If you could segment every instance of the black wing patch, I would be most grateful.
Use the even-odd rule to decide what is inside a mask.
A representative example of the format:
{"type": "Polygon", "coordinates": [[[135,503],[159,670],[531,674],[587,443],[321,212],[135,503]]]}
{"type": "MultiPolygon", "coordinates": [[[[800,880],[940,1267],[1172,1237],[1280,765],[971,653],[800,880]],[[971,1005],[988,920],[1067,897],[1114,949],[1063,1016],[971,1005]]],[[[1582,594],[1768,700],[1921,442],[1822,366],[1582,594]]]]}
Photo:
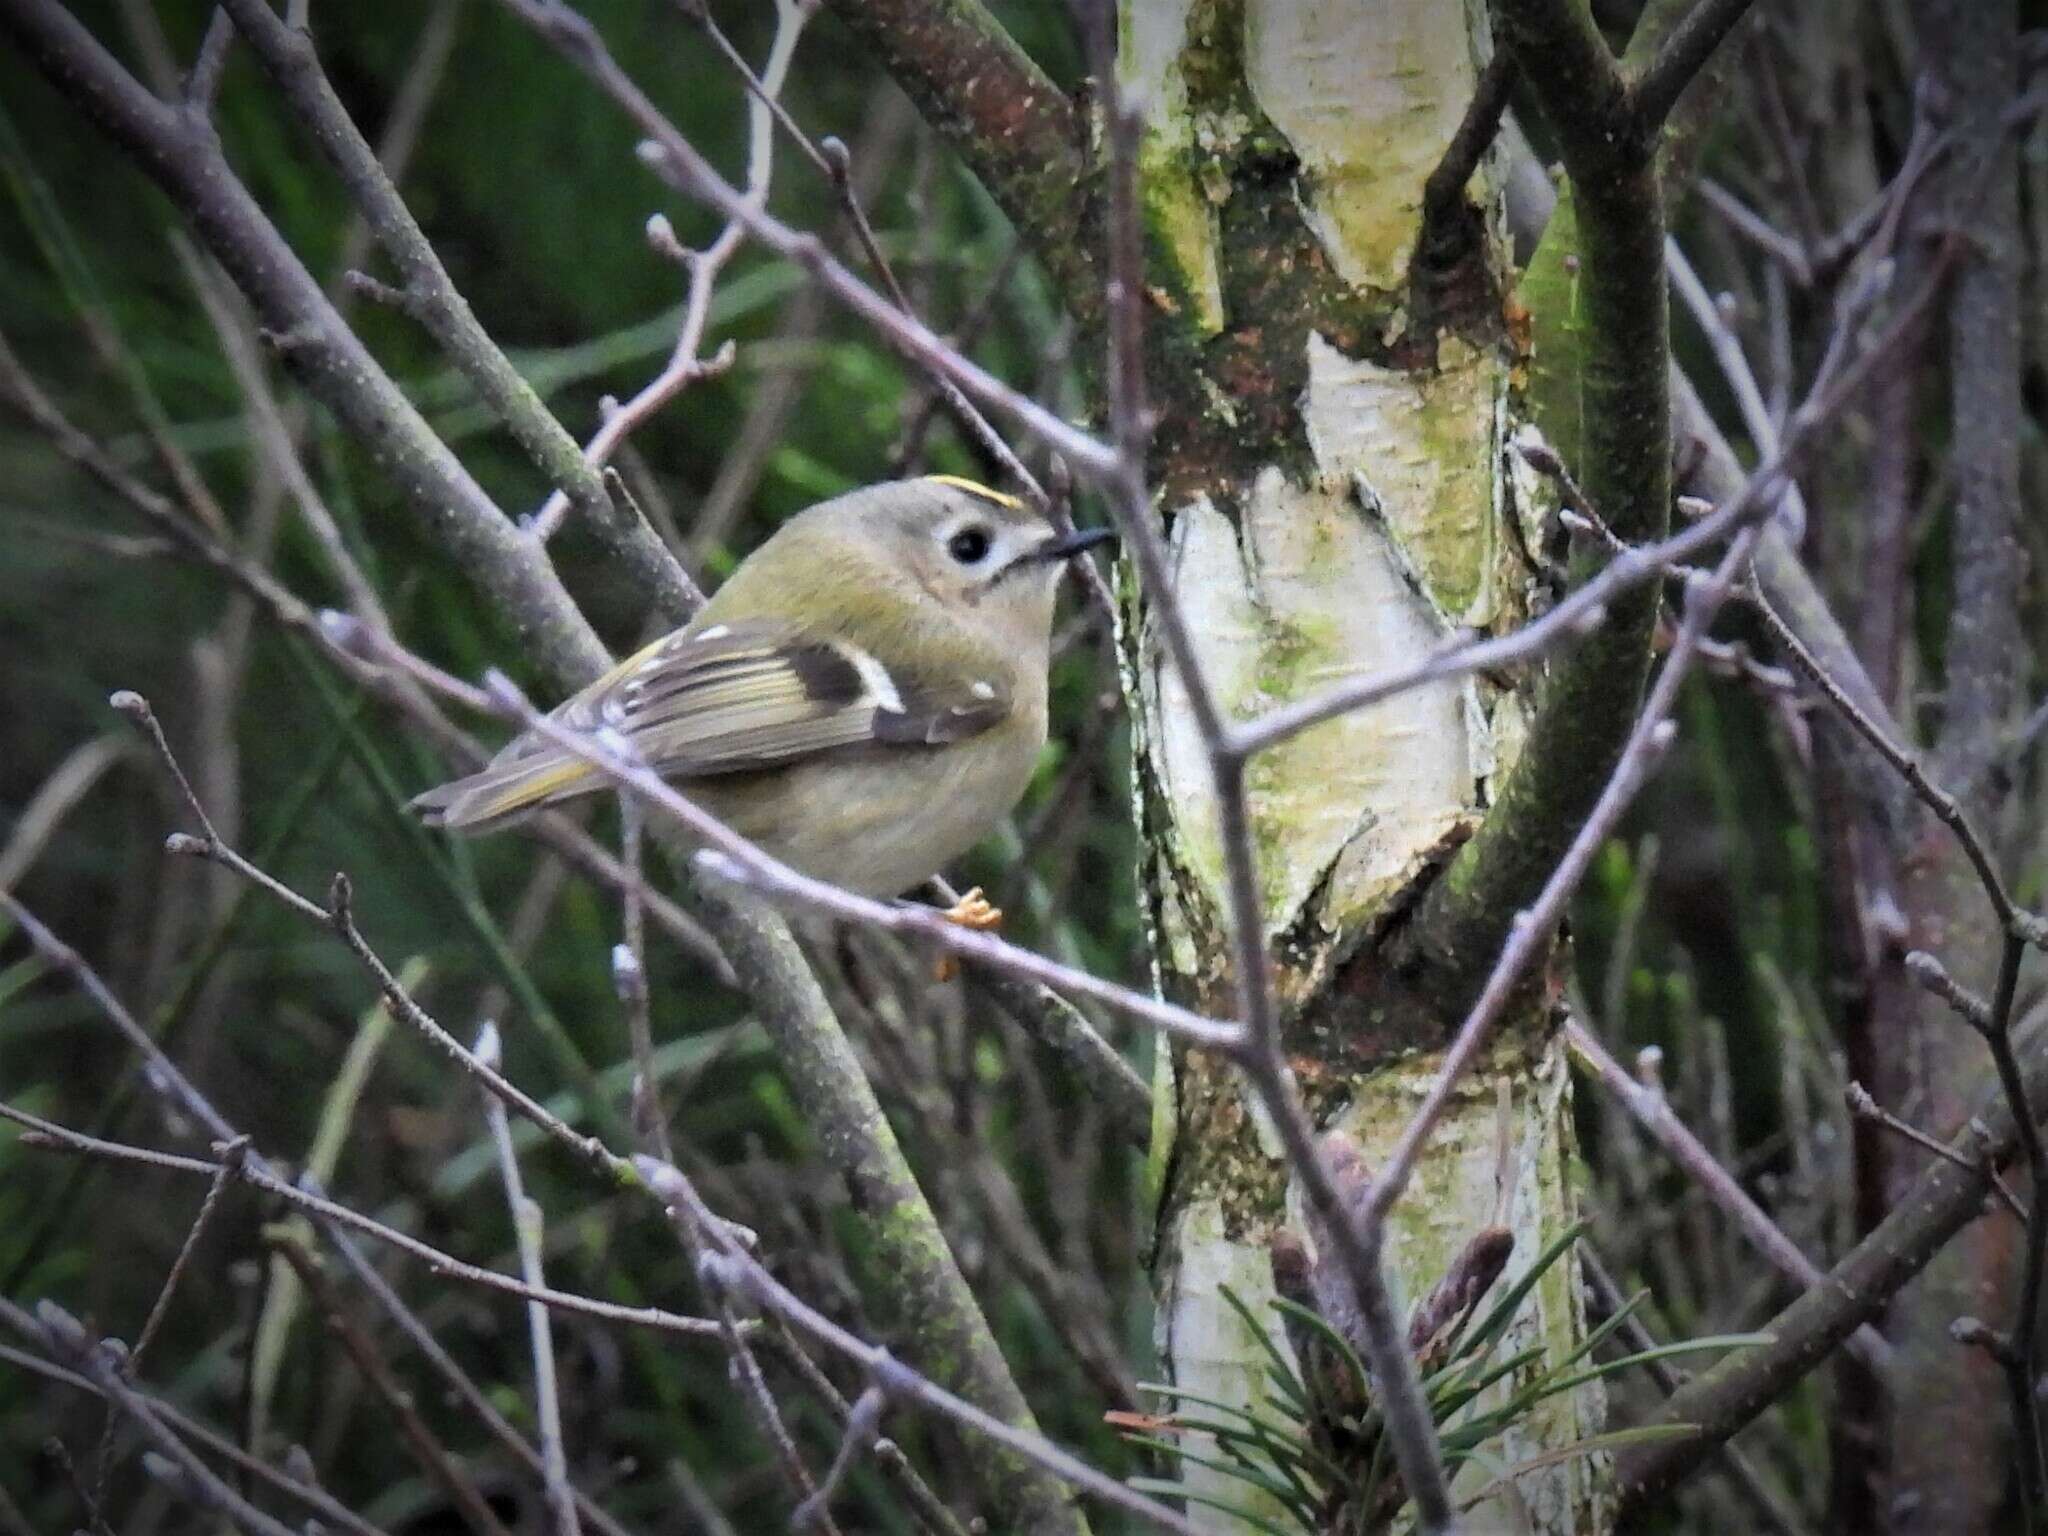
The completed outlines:
{"type": "Polygon", "coordinates": [[[992,727],[1010,712],[1007,690],[976,680],[958,694],[936,694],[904,684],[873,656],[846,642],[820,640],[775,623],[741,622],[680,634],[640,652],[563,706],[559,718],[572,729],[616,731],[646,760],[664,772],[682,776],[738,772],[766,767],[825,751],[864,744],[937,745],[963,740],[992,727]]]}
{"type": "Polygon", "coordinates": [[[883,743],[910,745],[938,745],[967,739],[995,726],[1010,712],[1008,698],[998,698],[992,689],[990,699],[938,704],[928,699],[910,700],[918,707],[897,711],[878,711],[874,728],[874,739],[883,743]]]}
{"type": "MultiPolygon", "coordinates": [[[[960,690],[937,691],[904,685],[874,656],[850,644],[807,637],[783,625],[736,621],[678,634],[638,652],[559,707],[554,717],[571,730],[614,736],[661,775],[681,779],[770,768],[834,750],[881,745],[908,749],[962,741],[999,723],[1009,713],[1010,696],[992,682],[973,680],[960,690]]],[[[603,774],[541,732],[516,737],[481,772],[421,796],[415,806],[434,823],[477,831],[604,786],[603,774]]]]}

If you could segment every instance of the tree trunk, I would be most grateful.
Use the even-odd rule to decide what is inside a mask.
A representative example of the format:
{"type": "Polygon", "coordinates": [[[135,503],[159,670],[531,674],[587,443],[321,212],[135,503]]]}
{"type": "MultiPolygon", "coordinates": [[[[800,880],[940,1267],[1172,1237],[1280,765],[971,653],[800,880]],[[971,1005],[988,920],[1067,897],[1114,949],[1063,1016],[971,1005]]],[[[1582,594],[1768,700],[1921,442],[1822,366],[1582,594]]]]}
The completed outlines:
{"type": "MultiPolygon", "coordinates": [[[[1122,0],[1121,77],[1144,111],[1142,181],[1150,260],[1148,382],[1161,415],[1151,472],[1184,603],[1219,701],[1240,721],[1354,675],[1412,662],[1460,626],[1499,631],[1525,620],[1542,519],[1533,478],[1506,453],[1518,344],[1503,296],[1497,193],[1488,170],[1474,180],[1462,253],[1410,283],[1424,184],[1457,126],[1490,45],[1481,6],[1291,0],[1122,0]]],[[[1527,694],[1477,678],[1422,688],[1299,736],[1253,761],[1248,781],[1264,918],[1294,1069],[1321,1125],[1348,1130],[1377,1164],[1433,1079],[1462,1000],[1419,993],[1380,961],[1379,942],[1492,804],[1530,718],[1527,694]]],[[[1272,1237],[1301,1221],[1275,1141],[1230,1066],[1182,1049],[1161,1070],[1157,1176],[1159,1347],[1180,1387],[1243,1404],[1263,1397],[1264,1358],[1223,1287],[1275,1324],[1272,1237]]],[[[1390,1225],[1386,1259],[1408,1301],[1420,1299],[1477,1231],[1501,1223],[1516,1239],[1506,1283],[1574,1220],[1569,1073],[1547,1021],[1546,987],[1528,987],[1432,1141],[1390,1225]]],[[[1126,640],[1149,914],[1161,983],[1169,995],[1220,1014],[1234,1009],[1221,855],[1211,786],[1194,721],[1140,594],[1131,596],[1126,640]]],[[[1471,1529],[1582,1533],[1606,1528],[1601,1464],[1567,1460],[1471,1515],[1471,1529]]],[[[1507,1348],[1566,1353],[1584,1332],[1574,1264],[1567,1259],[1531,1293],[1507,1348]]],[[[1604,1403],[1593,1389],[1552,1400],[1498,1451],[1496,1469],[1599,1432],[1604,1403]]],[[[1194,1487],[1255,1510],[1244,1484],[1188,1468],[1194,1487]]],[[[1224,1531],[1241,1523],[1198,1506],[1190,1511],[1224,1531]]]]}
{"type": "MultiPolygon", "coordinates": [[[[1913,12],[1930,73],[1952,104],[1957,145],[1937,219],[1968,232],[1969,244],[1947,298],[1951,453],[1957,489],[1951,517],[1954,576],[1943,661],[1947,677],[1934,773],[1957,792],[1980,828],[1995,829],[2005,789],[1993,765],[2009,725],[2023,665],[2018,605],[2024,560],[2014,538],[2019,516],[2021,266],[2018,189],[2012,141],[2000,118],[2015,91],[2018,14],[2013,0],[1920,0],[1913,12]]],[[[1948,1331],[1958,1317],[1973,1316],[2005,1328],[2015,1302],[2018,1235],[2005,1223],[1977,1222],[1943,1250],[1893,1308],[1891,1323],[1900,1358],[1892,1383],[1892,1453],[1885,1515],[1896,1536],[1968,1536],[1997,1529],[2015,1458],[1998,1366],[1985,1351],[1959,1346],[1948,1331]]],[[[1965,985],[1988,992],[1997,973],[2002,939],[1979,884],[1953,840],[1920,817],[1921,845],[1907,849],[1903,886],[1913,945],[1934,952],[1965,985]]],[[[1986,1060],[1983,1045],[1937,1001],[1921,993],[1901,1037],[1889,1042],[1878,1080],[1886,1105],[1913,1123],[1945,1130],[1962,1122],[1986,1060]]],[[[1915,1167],[1893,1157],[1889,1193],[1910,1187],[1915,1167]]]]}

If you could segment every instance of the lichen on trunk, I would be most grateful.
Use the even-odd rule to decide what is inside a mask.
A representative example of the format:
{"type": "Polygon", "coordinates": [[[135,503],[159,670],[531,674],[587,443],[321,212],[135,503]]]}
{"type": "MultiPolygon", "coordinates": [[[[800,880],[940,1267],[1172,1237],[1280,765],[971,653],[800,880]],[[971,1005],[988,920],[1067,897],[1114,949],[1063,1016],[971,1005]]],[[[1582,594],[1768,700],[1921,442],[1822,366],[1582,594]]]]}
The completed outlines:
{"type": "MultiPolygon", "coordinates": [[[[1120,75],[1146,113],[1141,165],[1148,241],[1148,382],[1163,411],[1151,469],[1182,603],[1219,704],[1241,721],[1349,678],[1410,662],[1458,629],[1504,630],[1526,617],[1530,574],[1506,444],[1515,353],[1501,316],[1499,244],[1478,253],[1483,302],[1418,316],[1404,274],[1419,229],[1421,185],[1457,124],[1488,43],[1480,7],[1301,0],[1123,0],[1120,75]]],[[[1527,700],[1488,681],[1444,681],[1317,727],[1254,759],[1248,778],[1261,907],[1297,1075],[1322,1125],[1350,1130],[1370,1158],[1390,1147],[1435,1071],[1452,1018],[1431,1017],[1427,999],[1392,1003],[1374,970],[1375,943],[1481,817],[1519,743],[1527,700]]],[[[1162,1092],[1158,1266],[1161,1354],[1181,1388],[1244,1403],[1262,1396],[1263,1354],[1223,1287],[1269,1316],[1274,1233],[1301,1225],[1274,1137],[1230,1068],[1201,1052],[1177,1052],[1162,1092]]],[[[1573,1220],[1568,1078],[1532,988],[1430,1146],[1390,1233],[1389,1263],[1408,1298],[1424,1294],[1467,1238],[1497,1220],[1516,1233],[1512,1275],[1573,1220]]],[[[1164,990],[1220,1014],[1233,1008],[1223,867],[1212,780],[1186,697],[1140,594],[1127,595],[1126,675],[1138,728],[1137,789],[1157,965],[1164,990]]],[[[1602,1503],[1595,1469],[1567,1464],[1522,1481],[1513,1517],[1544,1533],[1598,1529],[1602,1503]]],[[[1569,1263],[1538,1285],[1516,1328],[1565,1353],[1584,1330],[1569,1263]]],[[[1511,1461],[1597,1433],[1602,1405],[1589,1393],[1560,1397],[1501,1453],[1511,1461]]],[[[1195,1491],[1244,1500],[1245,1485],[1188,1467],[1195,1491]]],[[[1492,231],[1494,192],[1483,174],[1474,189],[1492,231]]],[[[1239,1523],[1191,1505],[1220,1531],[1239,1523]]]]}

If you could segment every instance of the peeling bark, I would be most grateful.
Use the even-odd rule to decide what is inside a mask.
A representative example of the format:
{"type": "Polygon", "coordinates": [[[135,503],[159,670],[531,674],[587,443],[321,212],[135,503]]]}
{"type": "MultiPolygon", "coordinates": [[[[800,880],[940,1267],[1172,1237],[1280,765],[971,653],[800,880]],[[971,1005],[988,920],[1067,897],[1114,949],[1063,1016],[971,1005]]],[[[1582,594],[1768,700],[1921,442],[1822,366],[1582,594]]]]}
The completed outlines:
{"type": "MultiPolygon", "coordinates": [[[[1527,616],[1526,496],[1504,453],[1517,357],[1502,316],[1498,199],[1488,169],[1473,182],[1485,238],[1474,270],[1419,313],[1406,285],[1425,181],[1455,131],[1488,46],[1482,11],[1443,3],[1319,4],[1309,0],[1125,0],[1120,70],[1148,113],[1141,156],[1150,265],[1149,387],[1164,409],[1152,471],[1183,601],[1217,700],[1240,721],[1354,675],[1409,661],[1456,628],[1507,629],[1527,616]]],[[[1322,1124],[1349,1130],[1371,1158],[1390,1147],[1436,1070],[1453,1003],[1404,991],[1379,963],[1378,942],[1483,817],[1520,745],[1530,700],[1479,681],[1439,684],[1323,725],[1254,760],[1248,774],[1262,907],[1295,1070],[1322,1124]]],[[[1261,1313],[1274,1294],[1270,1239],[1302,1221],[1273,1137],[1230,1068],[1186,1050],[1172,1059],[1160,1093],[1159,1343],[1180,1386],[1238,1402],[1258,1396],[1264,1364],[1224,1285],[1261,1313]]],[[[1389,1230],[1388,1263],[1409,1300],[1422,1298],[1477,1230],[1499,1220],[1516,1233],[1512,1278],[1572,1219],[1570,1082],[1532,987],[1433,1142],[1389,1230]]],[[[1223,1012],[1231,1008],[1222,860],[1212,786],[1187,701],[1138,596],[1127,594],[1126,677],[1137,725],[1137,792],[1159,981],[1168,994],[1223,1012]]],[[[1523,1480],[1513,1504],[1474,1511],[1473,1530],[1599,1531],[1607,1518],[1602,1465],[1571,1462],[1523,1480]]],[[[1516,1325],[1519,1341],[1566,1351],[1584,1332],[1574,1265],[1562,1264],[1537,1289],[1516,1325]]],[[[1512,1462],[1598,1432],[1604,1406],[1591,1391],[1558,1399],[1501,1453],[1512,1462]]],[[[1203,1490],[1242,1501],[1244,1485],[1209,1476],[1203,1490]]],[[[1190,1509],[1220,1531],[1239,1528],[1227,1515],[1190,1509]]]]}

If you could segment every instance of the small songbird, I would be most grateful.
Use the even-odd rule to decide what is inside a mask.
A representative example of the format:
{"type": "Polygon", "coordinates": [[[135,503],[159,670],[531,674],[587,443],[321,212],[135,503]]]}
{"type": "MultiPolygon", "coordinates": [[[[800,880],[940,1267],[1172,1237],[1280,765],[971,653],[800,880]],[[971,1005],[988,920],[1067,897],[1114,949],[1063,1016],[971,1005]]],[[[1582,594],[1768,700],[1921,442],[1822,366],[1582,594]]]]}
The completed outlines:
{"type": "MultiPolygon", "coordinates": [[[[1059,578],[1071,558],[1112,536],[1106,529],[1061,536],[1018,500],[954,476],[934,476],[871,486],[812,507],[787,522],[744,561],[686,626],[642,650],[556,708],[553,718],[572,730],[613,733],[689,798],[795,869],[868,896],[891,896],[911,890],[975,844],[1023,795],[1046,737],[1050,633],[1059,578]]],[[[471,833],[503,825],[524,813],[607,787],[604,773],[544,736],[531,731],[510,741],[482,771],[419,796],[413,804],[431,823],[471,833]]]]}

